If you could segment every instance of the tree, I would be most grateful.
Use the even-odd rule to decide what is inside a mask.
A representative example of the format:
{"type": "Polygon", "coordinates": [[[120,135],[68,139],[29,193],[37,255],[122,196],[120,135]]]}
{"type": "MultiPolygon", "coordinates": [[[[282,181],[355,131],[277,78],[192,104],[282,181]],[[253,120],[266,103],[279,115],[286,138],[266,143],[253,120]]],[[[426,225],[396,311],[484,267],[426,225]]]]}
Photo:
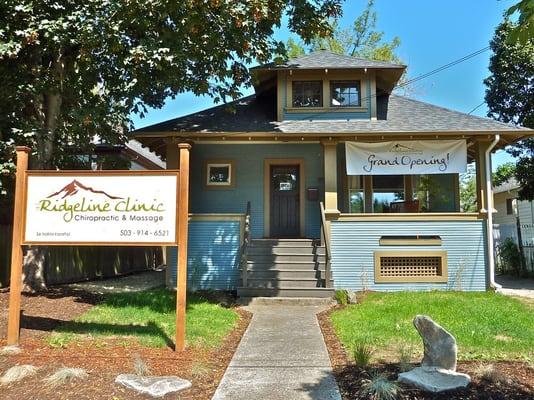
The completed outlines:
{"type": "Polygon", "coordinates": [[[460,175],[460,208],[461,212],[477,212],[477,203],[476,180],[476,168],[474,164],[469,164],[466,172],[460,175]]]}
{"type": "MultiPolygon", "coordinates": [[[[505,20],[497,28],[494,36],[490,44],[493,54],[490,59],[489,69],[491,74],[484,82],[487,87],[485,99],[489,109],[488,116],[500,121],[530,128],[534,128],[534,37],[522,44],[516,41],[509,41],[510,34],[517,25],[505,20]]],[[[534,139],[530,138],[521,141],[506,150],[517,159],[515,176],[520,185],[519,198],[523,200],[534,200],[534,139]]]]}
{"type": "Polygon", "coordinates": [[[534,38],[534,0],[522,0],[508,9],[505,14],[507,18],[517,12],[519,13],[518,25],[511,30],[508,40],[510,42],[514,42],[518,41],[522,44],[527,43],[529,39],[534,38]]]}
{"type": "MultiPolygon", "coordinates": [[[[273,28],[281,26],[282,16],[287,15],[288,28],[308,44],[313,38],[331,33],[330,19],[341,15],[341,0],[218,0],[165,2],[154,0],[111,1],[107,0],[0,0],[0,114],[0,167],[4,193],[12,186],[14,144],[27,144],[33,148],[32,167],[39,169],[60,168],[76,162],[75,153],[89,153],[96,134],[102,143],[114,145],[126,141],[125,133],[131,126],[130,114],[144,115],[147,106],[160,108],[166,99],[184,91],[210,95],[218,102],[239,97],[241,87],[252,84],[246,65],[255,61],[266,62],[276,55],[284,55],[285,45],[273,38],[273,28]]],[[[25,282],[31,287],[44,286],[44,280],[37,284],[30,279],[25,282]]]]}
{"type": "Polygon", "coordinates": [[[507,162],[498,166],[495,171],[492,175],[493,185],[496,186],[502,185],[515,175],[516,169],[515,163],[511,162],[507,162]]]}
{"type": "MultiPolygon", "coordinates": [[[[357,17],[351,28],[340,28],[337,23],[333,24],[332,34],[328,36],[318,36],[313,39],[308,49],[312,51],[324,49],[340,54],[345,54],[372,60],[396,62],[395,63],[403,63],[395,53],[400,44],[400,39],[395,37],[389,42],[383,42],[384,32],[376,30],[377,13],[373,10],[374,4],[374,0],[368,0],[367,6],[360,16],[357,17]]],[[[299,46],[301,54],[305,52],[305,46],[295,43],[292,38],[287,41],[291,41],[291,47],[299,46]]]]}

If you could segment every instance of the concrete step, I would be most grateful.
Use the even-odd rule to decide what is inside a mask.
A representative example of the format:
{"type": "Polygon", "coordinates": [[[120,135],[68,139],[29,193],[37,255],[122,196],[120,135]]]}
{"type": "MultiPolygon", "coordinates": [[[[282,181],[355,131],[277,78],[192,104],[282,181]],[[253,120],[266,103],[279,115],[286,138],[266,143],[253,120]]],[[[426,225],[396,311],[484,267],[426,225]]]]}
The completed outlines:
{"type": "Polygon", "coordinates": [[[248,255],[274,255],[297,254],[312,254],[325,255],[325,249],[321,247],[291,247],[287,246],[281,247],[272,247],[262,246],[258,247],[252,246],[248,248],[248,255]]]}
{"type": "Polygon", "coordinates": [[[251,279],[319,279],[324,278],[324,271],[317,270],[311,269],[265,269],[263,270],[253,269],[248,271],[248,278],[251,279]]]}
{"type": "Polygon", "coordinates": [[[290,288],[319,288],[324,287],[324,280],[318,279],[314,277],[310,278],[253,278],[247,277],[247,287],[254,288],[283,288],[281,287],[290,288]]]}
{"type": "Polygon", "coordinates": [[[310,298],[325,298],[332,299],[334,295],[335,291],[333,288],[314,288],[284,287],[280,287],[275,289],[271,288],[261,288],[239,287],[237,289],[237,295],[244,298],[251,297],[280,297],[303,298],[301,297],[310,298]]]}
{"type": "Polygon", "coordinates": [[[312,263],[316,261],[320,262],[324,262],[324,255],[304,254],[293,253],[275,254],[250,254],[249,252],[247,259],[250,262],[259,263],[288,262],[292,262],[296,261],[312,263]]]}
{"type": "Polygon", "coordinates": [[[289,262],[285,261],[278,261],[260,262],[248,260],[247,264],[247,268],[249,271],[256,270],[260,271],[273,270],[325,270],[325,262],[305,261],[293,261],[289,262]]]}
{"type": "Polygon", "coordinates": [[[242,305],[257,306],[255,305],[276,306],[318,306],[322,307],[336,304],[335,300],[331,297],[323,297],[325,298],[317,297],[240,297],[237,302],[242,305]]]}
{"type": "Polygon", "coordinates": [[[251,246],[258,247],[304,247],[308,248],[312,247],[317,240],[315,239],[251,239],[251,246]]]}

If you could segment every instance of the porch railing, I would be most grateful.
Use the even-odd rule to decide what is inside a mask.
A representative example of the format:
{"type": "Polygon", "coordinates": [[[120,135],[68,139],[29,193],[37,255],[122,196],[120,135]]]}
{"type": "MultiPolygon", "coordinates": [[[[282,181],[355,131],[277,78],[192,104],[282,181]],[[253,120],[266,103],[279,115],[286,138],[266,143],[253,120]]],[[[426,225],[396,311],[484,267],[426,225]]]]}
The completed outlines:
{"type": "Polygon", "coordinates": [[[330,289],[331,285],[331,275],[330,260],[331,256],[330,245],[330,234],[329,230],[327,226],[324,205],[321,201],[320,203],[321,225],[321,241],[324,245],[325,249],[325,287],[330,289]]]}
{"type": "Polygon", "coordinates": [[[248,271],[248,247],[250,243],[251,227],[250,217],[251,213],[251,205],[250,200],[247,204],[244,222],[243,241],[241,245],[240,252],[240,256],[239,260],[241,272],[242,282],[243,287],[247,287],[248,271]]]}

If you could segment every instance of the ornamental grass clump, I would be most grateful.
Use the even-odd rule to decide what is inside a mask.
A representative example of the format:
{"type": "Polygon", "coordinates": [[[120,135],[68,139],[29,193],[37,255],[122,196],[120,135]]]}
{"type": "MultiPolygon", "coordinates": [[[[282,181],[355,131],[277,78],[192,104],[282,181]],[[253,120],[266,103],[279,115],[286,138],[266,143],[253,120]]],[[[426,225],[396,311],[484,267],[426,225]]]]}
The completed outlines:
{"type": "Polygon", "coordinates": [[[506,383],[507,379],[505,375],[501,372],[495,368],[494,364],[481,364],[477,366],[473,374],[479,379],[491,383],[506,383]]]}
{"type": "Polygon", "coordinates": [[[389,380],[383,375],[373,375],[370,380],[365,380],[362,385],[360,393],[366,398],[373,400],[396,400],[401,393],[401,388],[394,382],[389,380]]]}
{"type": "Polygon", "coordinates": [[[372,356],[373,350],[371,346],[364,342],[358,342],[353,348],[353,356],[356,366],[363,368],[367,367],[369,364],[372,356]]]}
{"type": "Polygon", "coordinates": [[[88,374],[84,369],[80,368],[75,368],[63,367],[58,370],[50,376],[44,379],[44,382],[48,385],[46,386],[56,387],[75,380],[84,380],[88,378],[88,374]]]}
{"type": "Polygon", "coordinates": [[[400,372],[405,372],[411,369],[412,369],[411,358],[412,358],[412,354],[413,352],[411,347],[406,346],[402,346],[399,351],[399,368],[400,372]]]}
{"type": "Polygon", "coordinates": [[[34,375],[38,371],[37,367],[30,365],[16,365],[16,366],[9,368],[0,379],[0,385],[8,385],[22,380],[27,377],[34,375]]]}

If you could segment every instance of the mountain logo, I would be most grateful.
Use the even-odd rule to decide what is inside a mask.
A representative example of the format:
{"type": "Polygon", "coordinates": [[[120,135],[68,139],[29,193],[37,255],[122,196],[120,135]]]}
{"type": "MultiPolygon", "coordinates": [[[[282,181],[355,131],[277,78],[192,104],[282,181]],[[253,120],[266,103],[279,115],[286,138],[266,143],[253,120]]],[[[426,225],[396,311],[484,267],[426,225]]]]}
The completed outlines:
{"type": "Polygon", "coordinates": [[[393,145],[389,151],[393,153],[404,153],[419,154],[424,153],[420,150],[410,146],[398,143],[397,143],[393,145]]]}
{"type": "Polygon", "coordinates": [[[119,200],[124,198],[110,195],[104,191],[95,189],[91,187],[83,185],[82,183],[75,179],[74,180],[55,193],[50,194],[47,198],[51,198],[60,196],[61,199],[72,196],[80,192],[90,192],[96,194],[102,194],[113,200],[119,200]]]}

